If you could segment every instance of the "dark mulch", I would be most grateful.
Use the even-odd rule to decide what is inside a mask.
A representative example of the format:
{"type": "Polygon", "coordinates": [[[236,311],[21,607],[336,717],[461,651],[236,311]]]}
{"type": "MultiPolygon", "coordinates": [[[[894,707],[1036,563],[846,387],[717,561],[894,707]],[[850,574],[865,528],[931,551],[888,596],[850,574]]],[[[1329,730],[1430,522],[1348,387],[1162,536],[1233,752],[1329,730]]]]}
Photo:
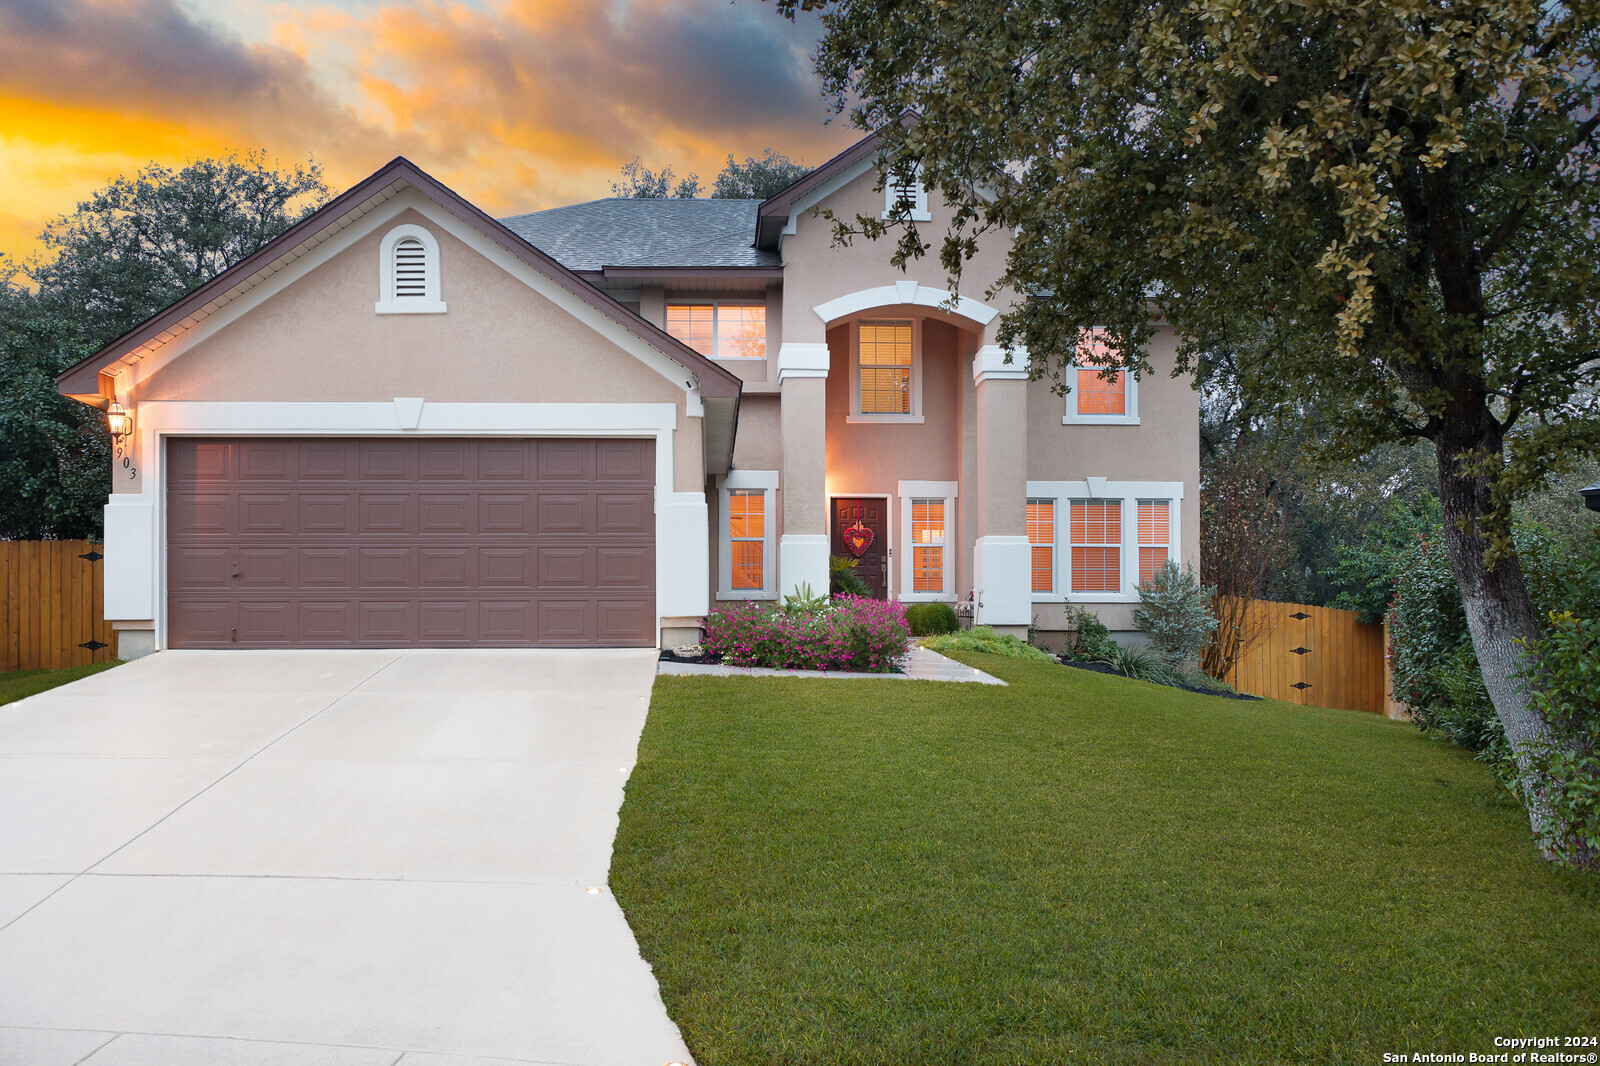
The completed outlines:
{"type": "Polygon", "coordinates": [[[671,649],[663,649],[660,654],[660,661],[689,664],[720,665],[723,657],[719,654],[711,654],[703,653],[698,656],[688,657],[679,655],[671,649]]]}
{"type": "MultiPolygon", "coordinates": [[[[1244,701],[1260,701],[1262,697],[1240,693],[1218,691],[1197,686],[1180,683],[1169,687],[1175,687],[1191,693],[1244,701]]],[[[1063,665],[1079,669],[1116,676],[1122,676],[1117,670],[1105,663],[1076,661],[1062,656],[1057,656],[1058,661],[1063,665]]]]}

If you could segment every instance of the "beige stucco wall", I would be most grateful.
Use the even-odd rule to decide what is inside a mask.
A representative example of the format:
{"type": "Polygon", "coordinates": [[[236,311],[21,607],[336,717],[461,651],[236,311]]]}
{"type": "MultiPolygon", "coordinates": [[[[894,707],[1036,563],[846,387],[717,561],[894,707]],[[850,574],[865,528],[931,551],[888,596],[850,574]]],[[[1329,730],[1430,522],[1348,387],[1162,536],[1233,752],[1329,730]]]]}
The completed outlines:
{"type": "Polygon", "coordinates": [[[686,416],[686,395],[677,385],[417,212],[409,209],[170,362],[133,391],[132,400],[388,402],[397,396],[421,397],[432,402],[675,403],[680,413],[674,438],[676,490],[699,491],[704,480],[700,418],[686,416]],[[445,314],[379,315],[373,309],[379,294],[379,244],[389,228],[406,222],[426,227],[439,242],[442,297],[449,307],[445,314]]]}
{"type": "MultiPolygon", "coordinates": [[[[795,234],[783,237],[782,252],[784,264],[783,312],[787,342],[818,342],[824,340],[825,327],[812,308],[843,295],[905,279],[939,290],[947,289],[947,275],[934,253],[909,263],[903,273],[888,262],[895,249],[892,236],[875,241],[857,238],[849,246],[835,246],[832,222],[805,209],[794,216],[795,234]]],[[[965,266],[960,287],[961,295],[984,302],[984,293],[1003,274],[1007,243],[1002,233],[989,233],[979,240],[979,253],[965,266]]],[[[825,199],[820,206],[833,211],[840,220],[853,220],[857,214],[880,217],[885,205],[884,192],[873,188],[878,173],[872,168],[825,199]]],[[[953,215],[937,193],[929,193],[931,222],[916,223],[923,240],[936,248],[953,215]]],[[[1002,310],[1009,306],[1010,296],[1003,294],[987,303],[1002,310]]],[[[992,343],[996,323],[989,324],[982,343],[992,343]]]]}
{"type": "MultiPolygon", "coordinates": [[[[1179,561],[1199,567],[1199,402],[1190,377],[1171,378],[1176,356],[1176,337],[1170,329],[1160,329],[1152,340],[1148,353],[1154,372],[1138,381],[1138,425],[1062,425],[1068,399],[1054,394],[1048,380],[1029,382],[1027,478],[1036,481],[1075,481],[1094,476],[1116,481],[1183,481],[1179,561]]],[[[1132,630],[1132,604],[1090,605],[1112,629],[1132,630]]],[[[1045,627],[1060,616],[1061,606],[1039,604],[1036,608],[1045,627]]]]}

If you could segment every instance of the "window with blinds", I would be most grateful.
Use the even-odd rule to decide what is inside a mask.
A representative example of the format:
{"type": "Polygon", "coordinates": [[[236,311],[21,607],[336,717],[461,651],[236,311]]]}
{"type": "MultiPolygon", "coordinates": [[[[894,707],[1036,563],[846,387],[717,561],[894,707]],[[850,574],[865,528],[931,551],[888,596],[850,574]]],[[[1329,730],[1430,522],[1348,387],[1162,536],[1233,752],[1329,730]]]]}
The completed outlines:
{"type": "Polygon", "coordinates": [[[666,331],[703,355],[712,358],[766,358],[766,308],[764,304],[712,301],[693,302],[676,301],[668,304],[666,310],[666,331]]]}
{"type": "Polygon", "coordinates": [[[858,324],[859,412],[863,414],[912,414],[913,331],[911,322],[874,322],[864,321],[858,324]]]}
{"type": "Polygon", "coordinates": [[[1042,593],[1054,592],[1054,559],[1055,519],[1053,500],[1031,499],[1027,501],[1026,525],[1031,554],[1032,591],[1042,593]]]}
{"type": "Polygon", "coordinates": [[[731,558],[731,588],[735,590],[761,590],[764,585],[765,514],[765,493],[761,490],[730,490],[728,496],[728,528],[731,558]]]}
{"type": "Polygon", "coordinates": [[[1080,340],[1076,358],[1077,365],[1075,390],[1078,415],[1082,416],[1127,414],[1127,391],[1126,370],[1119,370],[1107,380],[1105,369],[1114,359],[1104,330],[1088,330],[1080,340]]]}
{"type": "Polygon", "coordinates": [[[1163,567],[1170,557],[1171,534],[1169,516],[1170,506],[1167,500],[1139,500],[1138,505],[1139,579],[1140,584],[1147,582],[1163,567]]]}
{"type": "Polygon", "coordinates": [[[1121,585],[1122,500],[1072,500],[1070,506],[1071,589],[1075,592],[1119,592],[1121,585]]]}
{"type": "Polygon", "coordinates": [[[945,501],[941,499],[912,499],[911,504],[912,592],[941,593],[944,589],[944,553],[946,537],[945,520],[945,501]]]}

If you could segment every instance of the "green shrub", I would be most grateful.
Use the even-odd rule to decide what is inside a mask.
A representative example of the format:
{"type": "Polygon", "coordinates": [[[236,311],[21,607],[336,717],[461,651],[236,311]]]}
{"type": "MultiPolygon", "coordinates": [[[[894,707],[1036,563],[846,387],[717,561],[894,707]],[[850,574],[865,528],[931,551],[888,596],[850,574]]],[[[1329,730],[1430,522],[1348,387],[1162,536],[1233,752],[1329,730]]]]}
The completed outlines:
{"type": "Polygon", "coordinates": [[[1066,628],[1075,634],[1065,653],[1067,657],[1077,661],[1092,662],[1104,660],[1116,647],[1109,630],[1096,614],[1080,606],[1068,607],[1066,614],[1066,628]]]}
{"type": "Polygon", "coordinates": [[[872,590],[866,581],[857,571],[859,560],[851,557],[834,555],[829,558],[830,578],[830,592],[835,595],[842,594],[868,597],[872,597],[872,590]]]}
{"type": "Polygon", "coordinates": [[[959,627],[959,621],[952,607],[944,603],[930,602],[910,605],[906,607],[906,618],[913,637],[933,636],[955,632],[959,627]]]}
{"type": "Polygon", "coordinates": [[[1179,683],[1179,674],[1159,656],[1146,649],[1127,647],[1113,643],[1110,652],[1099,661],[1110,666],[1125,677],[1176,687],[1179,683]]]}
{"type": "Polygon", "coordinates": [[[1209,605],[1215,590],[1202,586],[1192,566],[1181,569],[1170,560],[1139,586],[1140,606],[1134,610],[1134,623],[1151,637],[1150,653],[1168,667],[1181,669],[1192,665],[1219,624],[1209,605]]]}
{"type": "Polygon", "coordinates": [[[981,652],[1037,661],[1055,662],[1054,657],[1013,636],[997,634],[990,627],[980,626],[969,630],[927,638],[921,642],[923,646],[937,652],[954,651],[981,652]]]}
{"type": "MultiPolygon", "coordinates": [[[[1409,550],[1397,558],[1394,594],[1389,609],[1393,695],[1408,706],[1417,725],[1471,750],[1485,752],[1491,763],[1508,751],[1502,727],[1485,690],[1466,621],[1465,612],[1441,530],[1435,529],[1430,536],[1416,536],[1409,550]]],[[[1592,617],[1600,614],[1600,557],[1578,558],[1536,526],[1522,526],[1513,533],[1516,549],[1536,610],[1545,615],[1566,610],[1592,617]]]]}
{"type": "Polygon", "coordinates": [[[1529,752],[1528,771],[1517,784],[1526,805],[1546,809],[1551,817],[1540,842],[1546,851],[1568,861],[1591,860],[1600,849],[1600,619],[1583,619],[1569,612],[1551,613],[1546,638],[1529,644],[1530,659],[1522,677],[1530,685],[1533,704],[1553,730],[1553,741],[1529,752]]]}

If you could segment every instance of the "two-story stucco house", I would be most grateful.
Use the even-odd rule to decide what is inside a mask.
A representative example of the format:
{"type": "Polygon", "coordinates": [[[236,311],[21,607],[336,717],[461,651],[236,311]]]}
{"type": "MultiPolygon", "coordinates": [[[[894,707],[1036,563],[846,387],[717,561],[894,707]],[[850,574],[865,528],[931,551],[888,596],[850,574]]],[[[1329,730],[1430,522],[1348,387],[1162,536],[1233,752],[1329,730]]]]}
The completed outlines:
{"type": "Polygon", "coordinates": [[[844,217],[885,211],[898,196],[936,233],[947,217],[922,188],[877,189],[877,138],[868,137],[768,201],[608,199],[496,221],[399,158],[256,253],[60,377],[62,393],[128,414],[106,515],[106,607],[125,657],[163,648],[405,646],[647,646],[690,641],[713,604],[828,588],[829,555],[852,554],[875,593],[904,601],[977,599],[979,623],[1061,630],[1065,604],[1088,604],[1115,630],[1129,630],[1138,581],[1161,561],[1197,559],[1198,403],[1190,383],[1170,378],[1175,338],[1158,332],[1143,381],[1082,370],[1065,399],[1027,377],[1025,352],[1008,361],[994,338],[1003,303],[977,300],[1002,269],[1003,235],[983,246],[955,299],[932,261],[895,270],[883,243],[836,246],[821,207],[844,217]]]}

